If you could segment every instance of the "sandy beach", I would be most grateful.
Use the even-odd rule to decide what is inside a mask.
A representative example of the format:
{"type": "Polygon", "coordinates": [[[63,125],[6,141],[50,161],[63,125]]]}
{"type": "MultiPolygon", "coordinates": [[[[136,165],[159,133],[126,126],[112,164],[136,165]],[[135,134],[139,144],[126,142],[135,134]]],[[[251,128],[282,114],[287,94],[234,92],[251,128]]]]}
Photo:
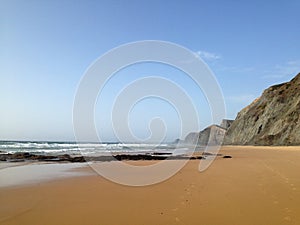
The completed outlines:
{"type": "MultiPolygon", "coordinates": [[[[205,172],[198,172],[199,160],[190,161],[183,169],[171,178],[161,183],[144,187],[135,187],[123,186],[109,181],[97,175],[88,167],[73,169],[74,174],[80,170],[88,173],[88,175],[64,178],[16,186],[0,188],[0,224],[10,225],[15,224],[41,224],[45,225],[50,224],[71,225],[78,224],[117,224],[174,224],[233,225],[300,224],[300,162],[300,147],[238,147],[226,146],[219,152],[225,155],[231,155],[232,159],[217,158],[205,172]]],[[[150,164],[146,161],[136,161],[135,164],[142,165],[150,164]]]]}

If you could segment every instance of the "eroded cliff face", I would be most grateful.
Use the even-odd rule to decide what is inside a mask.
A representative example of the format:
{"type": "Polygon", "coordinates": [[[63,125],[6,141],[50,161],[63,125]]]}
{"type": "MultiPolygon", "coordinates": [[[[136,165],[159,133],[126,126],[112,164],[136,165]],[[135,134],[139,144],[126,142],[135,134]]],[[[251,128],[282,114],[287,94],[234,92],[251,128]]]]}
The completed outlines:
{"type": "Polygon", "coordinates": [[[184,141],[185,143],[190,144],[201,146],[212,145],[221,145],[223,141],[226,130],[226,129],[220,126],[216,125],[212,125],[199,132],[195,132],[189,133],[186,137],[184,141]]]}
{"type": "Polygon", "coordinates": [[[224,144],[231,145],[300,145],[300,72],[296,77],[289,82],[272,86],[264,91],[261,97],[257,99],[238,113],[237,117],[228,130],[225,135],[224,144]]]}

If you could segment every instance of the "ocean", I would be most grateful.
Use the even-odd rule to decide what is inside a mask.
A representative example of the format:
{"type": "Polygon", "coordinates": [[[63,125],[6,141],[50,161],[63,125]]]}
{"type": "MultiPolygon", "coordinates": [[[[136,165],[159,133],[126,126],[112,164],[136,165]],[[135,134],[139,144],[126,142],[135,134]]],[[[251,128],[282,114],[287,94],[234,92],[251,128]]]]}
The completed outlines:
{"type": "Polygon", "coordinates": [[[172,153],[173,155],[175,148],[177,154],[184,151],[188,149],[182,145],[179,149],[177,144],[173,143],[154,144],[144,143],[88,143],[66,142],[59,142],[37,141],[0,141],[0,153],[8,153],[27,152],[32,154],[49,155],[58,155],[67,154],[73,156],[81,155],[85,156],[99,156],[113,154],[142,154],[159,152],[172,153]]]}

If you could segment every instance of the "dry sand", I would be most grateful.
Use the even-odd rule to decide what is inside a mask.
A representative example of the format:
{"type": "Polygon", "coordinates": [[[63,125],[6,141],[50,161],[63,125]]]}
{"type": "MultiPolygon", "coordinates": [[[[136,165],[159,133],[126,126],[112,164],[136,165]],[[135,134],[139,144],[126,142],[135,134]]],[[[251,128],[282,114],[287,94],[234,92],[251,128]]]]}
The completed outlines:
{"type": "MultiPolygon", "coordinates": [[[[131,187],[119,185],[106,180],[96,175],[76,177],[40,183],[28,186],[5,188],[0,188],[0,224],[20,224],[24,225],[29,224],[90,225],[126,224],[130,225],[153,224],[181,224],[188,225],[192,224],[215,225],[269,225],[300,224],[300,147],[229,147],[223,147],[221,153],[231,155],[232,159],[219,158],[203,173],[198,172],[199,161],[191,161],[179,172],[167,181],[155,185],[144,187],[131,187]]],[[[139,164],[146,164],[149,162],[135,162],[139,164]]]]}

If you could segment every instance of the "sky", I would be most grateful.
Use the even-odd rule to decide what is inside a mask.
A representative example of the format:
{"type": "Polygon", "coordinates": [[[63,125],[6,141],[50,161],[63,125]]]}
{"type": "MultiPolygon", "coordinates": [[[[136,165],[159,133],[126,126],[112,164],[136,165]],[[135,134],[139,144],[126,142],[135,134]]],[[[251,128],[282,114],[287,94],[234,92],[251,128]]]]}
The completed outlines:
{"type": "MultiPolygon", "coordinates": [[[[98,58],[112,49],[127,43],[145,40],[159,40],[175,43],[192,51],[206,63],[215,76],[223,94],[226,107],[226,118],[234,119],[239,111],[261,95],[264,89],[274,84],[288,81],[300,71],[300,21],[299,17],[300,1],[285,1],[174,1],[169,0],[163,1],[154,0],[144,1],[131,0],[83,1],[34,1],[1,0],[0,8],[0,140],[49,140],[55,141],[74,140],[72,118],[74,98],[81,79],[91,64],[98,58]]],[[[99,95],[95,107],[95,125],[102,141],[117,141],[115,130],[111,121],[111,112],[114,101],[122,89],[137,79],[150,76],[161,76],[179,85],[190,97],[199,115],[199,129],[203,129],[212,122],[210,108],[204,93],[188,77],[185,73],[169,66],[156,63],[143,63],[125,68],[114,75],[99,95]]],[[[128,114],[129,126],[134,136],[146,141],[157,132],[166,142],[179,137],[183,138],[189,131],[195,131],[193,121],[186,122],[184,131],[180,126],[180,115],[174,106],[165,100],[157,98],[147,98],[137,103],[128,114]]],[[[126,113],[119,109],[116,116],[126,113]]],[[[130,135],[123,134],[124,138],[130,140],[130,135]]]]}

